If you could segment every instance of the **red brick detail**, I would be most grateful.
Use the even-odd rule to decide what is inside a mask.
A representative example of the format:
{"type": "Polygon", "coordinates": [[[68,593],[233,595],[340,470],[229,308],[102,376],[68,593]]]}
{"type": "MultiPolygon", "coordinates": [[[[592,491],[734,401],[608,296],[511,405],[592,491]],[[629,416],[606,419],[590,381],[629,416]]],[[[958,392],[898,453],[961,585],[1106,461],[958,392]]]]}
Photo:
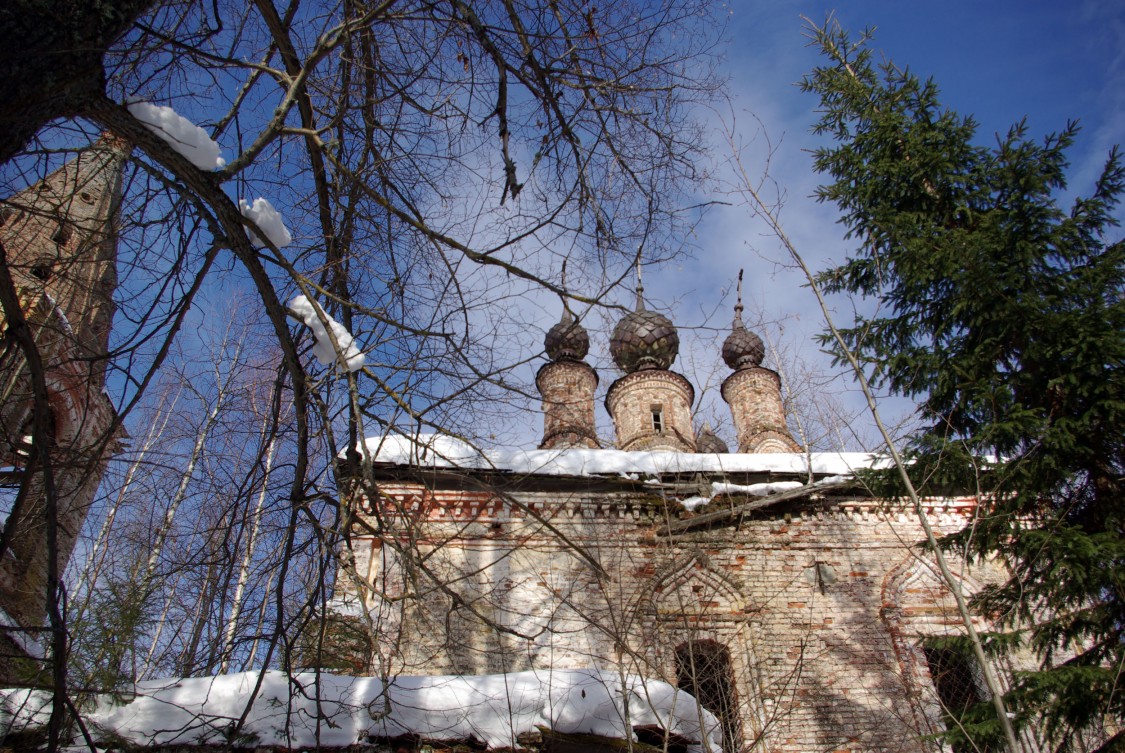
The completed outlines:
{"type": "Polygon", "coordinates": [[[723,383],[721,389],[722,397],[730,406],[738,437],[738,452],[745,453],[800,452],[801,448],[790,436],[787,429],[780,387],[780,378],[776,372],[762,367],[752,367],[735,371],[723,383]]]}
{"type": "Polygon", "coordinates": [[[595,419],[594,396],[598,383],[598,378],[594,369],[582,361],[555,361],[542,366],[536,377],[536,385],[543,399],[544,433],[539,449],[557,449],[581,447],[598,448],[595,419]]]}
{"type": "Polygon", "coordinates": [[[653,369],[634,372],[621,377],[610,386],[605,402],[615,424],[618,450],[633,451],[666,450],[684,452],[695,452],[695,439],[692,425],[691,406],[694,399],[694,390],[686,378],[674,372],[664,370],[653,369]],[[654,408],[661,411],[661,427],[655,428],[653,416],[654,408]]]}

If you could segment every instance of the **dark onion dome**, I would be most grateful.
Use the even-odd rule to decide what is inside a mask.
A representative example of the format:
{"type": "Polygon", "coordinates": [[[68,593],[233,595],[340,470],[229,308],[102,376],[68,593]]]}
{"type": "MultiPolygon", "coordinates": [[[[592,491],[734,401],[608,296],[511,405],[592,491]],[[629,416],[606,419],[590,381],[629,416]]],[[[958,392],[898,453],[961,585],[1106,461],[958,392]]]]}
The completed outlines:
{"type": "Polygon", "coordinates": [[[560,361],[565,360],[580,361],[589,353],[589,337],[587,331],[575,320],[570,311],[564,308],[562,319],[547,332],[544,343],[546,352],[551,361],[560,361]]]}
{"type": "Polygon", "coordinates": [[[729,447],[719,436],[714,433],[709,425],[705,425],[696,436],[696,453],[703,453],[725,454],[729,453],[729,447]]]}
{"type": "Polygon", "coordinates": [[[610,338],[610,352],[616,364],[627,373],[651,369],[668,369],[678,355],[679,339],[677,330],[667,317],[659,313],[645,310],[642,298],[644,288],[638,288],[636,311],[627,314],[615,327],[610,338]]]}
{"type": "Polygon", "coordinates": [[[765,353],[764,343],[758,335],[748,330],[738,316],[731,331],[722,345],[722,358],[731,369],[736,370],[758,366],[762,363],[765,353]]]}
{"type": "Polygon", "coordinates": [[[741,290],[743,273],[740,269],[738,280],[738,290],[732,327],[732,331],[725,340],[722,347],[722,357],[726,364],[735,371],[747,368],[760,366],[764,358],[765,352],[764,343],[760,337],[746,328],[743,321],[742,288],[741,290]]]}

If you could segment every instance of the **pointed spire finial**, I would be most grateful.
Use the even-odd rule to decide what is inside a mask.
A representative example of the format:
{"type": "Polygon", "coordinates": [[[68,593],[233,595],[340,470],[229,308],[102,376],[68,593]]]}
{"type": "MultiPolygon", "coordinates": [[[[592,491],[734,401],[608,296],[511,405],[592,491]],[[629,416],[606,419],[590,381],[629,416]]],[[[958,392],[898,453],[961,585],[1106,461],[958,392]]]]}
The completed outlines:
{"type": "MultiPolygon", "coordinates": [[[[568,304],[567,298],[563,293],[559,293],[560,300],[562,304],[563,310],[561,322],[565,324],[569,324],[573,322],[575,318],[572,313],[568,304]]],[[[566,281],[567,265],[568,259],[564,259],[562,263],[561,272],[561,289],[566,292],[567,289],[566,281]]]]}
{"type": "Polygon", "coordinates": [[[722,350],[722,357],[727,364],[736,371],[744,368],[760,366],[765,354],[764,344],[760,337],[746,328],[743,319],[742,286],[743,270],[739,270],[737,296],[731,332],[723,343],[722,350]]]}
{"type": "Polygon", "coordinates": [[[737,289],[737,295],[736,304],[734,310],[734,326],[737,327],[741,325],[743,326],[743,314],[742,293],[743,269],[740,269],[738,276],[737,289]]]}
{"type": "Polygon", "coordinates": [[[93,146],[94,149],[101,149],[116,152],[127,157],[133,151],[133,144],[123,137],[117,135],[110,131],[103,131],[93,146]]]}
{"type": "Polygon", "coordinates": [[[644,290],[642,278],[642,271],[640,257],[638,256],[636,267],[637,286],[636,291],[636,302],[635,311],[640,312],[645,310],[644,302],[643,298],[644,290]]]}
{"type": "MultiPolygon", "coordinates": [[[[589,348],[589,341],[588,334],[579,322],[570,307],[565,293],[558,292],[562,306],[562,312],[559,323],[555,324],[546,334],[544,342],[546,352],[551,361],[567,360],[580,361],[587,355],[589,348]]],[[[563,290],[565,290],[565,261],[563,271],[563,290]]]]}
{"type": "Polygon", "coordinates": [[[575,317],[570,309],[566,297],[560,294],[560,299],[563,309],[561,317],[561,322],[567,324],[573,323],[575,321],[575,317]]]}

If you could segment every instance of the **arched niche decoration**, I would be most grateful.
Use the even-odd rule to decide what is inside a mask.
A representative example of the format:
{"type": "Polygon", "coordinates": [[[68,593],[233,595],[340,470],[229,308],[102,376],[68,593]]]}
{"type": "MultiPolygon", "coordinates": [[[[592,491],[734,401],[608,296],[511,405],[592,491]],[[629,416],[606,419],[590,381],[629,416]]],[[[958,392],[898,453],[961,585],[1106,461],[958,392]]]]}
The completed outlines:
{"type": "MultiPolygon", "coordinates": [[[[929,735],[945,731],[942,712],[927,656],[928,642],[935,638],[964,635],[965,629],[953,595],[933,560],[920,553],[912,553],[887,573],[882,584],[880,617],[888,629],[915,727],[929,735]]],[[[981,589],[981,583],[965,572],[954,572],[960,588],[967,599],[981,589]]],[[[979,630],[988,629],[983,618],[974,617],[974,627],[979,630]]]]}
{"type": "Polygon", "coordinates": [[[745,622],[753,609],[752,603],[738,583],[726,573],[716,569],[708,556],[698,548],[676,558],[654,574],[643,594],[642,608],[647,608],[658,620],[679,619],[690,616],[694,622],[745,622]]]}
{"type": "Polygon", "coordinates": [[[652,575],[638,595],[636,620],[645,644],[637,648],[653,662],[652,669],[670,683],[684,681],[685,656],[693,655],[711,667],[710,679],[711,704],[721,693],[725,699],[717,715],[724,720],[724,737],[729,740],[763,739],[765,711],[761,704],[757,657],[754,644],[754,618],[758,608],[737,580],[723,570],[721,561],[715,561],[699,547],[682,550],[652,575]],[[717,690],[725,685],[729,690],[717,690]]]}

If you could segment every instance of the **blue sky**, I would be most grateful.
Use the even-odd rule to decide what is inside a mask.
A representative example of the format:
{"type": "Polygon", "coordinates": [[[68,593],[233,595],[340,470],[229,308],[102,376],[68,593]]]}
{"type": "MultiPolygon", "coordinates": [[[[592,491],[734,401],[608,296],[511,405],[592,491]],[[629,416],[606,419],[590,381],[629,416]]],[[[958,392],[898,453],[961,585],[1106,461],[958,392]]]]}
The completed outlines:
{"type": "MultiPolygon", "coordinates": [[[[948,107],[978,119],[980,143],[994,143],[995,136],[1026,116],[1030,134],[1037,138],[1064,127],[1069,119],[1078,119],[1084,127],[1072,155],[1071,190],[1087,192],[1112,145],[1125,139],[1125,2],[1083,3],[1069,7],[1057,2],[926,3],[856,2],[834,14],[843,26],[854,33],[875,26],[874,48],[922,77],[933,76],[948,107]]],[[[773,150],[768,162],[769,175],[785,196],[783,223],[812,267],[819,268],[847,253],[832,211],[809,198],[818,181],[806,150],[816,143],[808,128],[815,121],[815,98],[799,92],[796,82],[818,62],[817,52],[805,43],[802,15],[821,23],[834,6],[820,2],[734,2],[729,5],[729,46],[723,66],[730,79],[732,106],[715,119],[730,124],[745,148],[742,165],[758,180],[766,165],[767,139],[773,150]]],[[[650,273],[645,282],[654,304],[670,307],[686,343],[705,340],[707,328],[727,326],[732,298],[730,289],[740,267],[746,267],[747,323],[758,322],[767,338],[814,369],[831,370],[810,339],[823,327],[810,292],[800,288],[801,278],[784,265],[784,255],[775,242],[740,206],[719,206],[707,214],[694,239],[697,259],[650,273]],[[723,293],[725,309],[707,318],[723,293]]],[[[704,395],[698,413],[722,416],[726,406],[708,407],[725,372],[704,362],[719,360],[711,344],[701,352],[685,353],[675,367],[688,375],[704,395]]],[[[731,151],[715,138],[720,160],[731,151]]],[[[891,414],[901,414],[907,406],[888,403],[891,414]]],[[[838,300],[836,309],[843,319],[849,304],[838,300]]],[[[854,392],[843,401],[859,408],[854,392]]],[[[710,198],[732,201],[721,194],[710,198]]]]}
{"type": "MultiPolygon", "coordinates": [[[[747,321],[779,351],[767,364],[781,370],[788,384],[806,403],[832,392],[854,415],[862,412],[861,400],[844,379],[826,385],[813,380],[834,371],[812,340],[824,327],[814,301],[774,240],[723,185],[732,175],[723,165],[732,155],[723,133],[729,128],[743,148],[743,165],[755,181],[767,170],[773,186],[784,195],[783,224],[811,266],[821,268],[847,254],[832,209],[809,199],[818,182],[806,150],[816,143],[808,129],[815,119],[815,98],[800,93],[795,83],[818,62],[817,52],[806,44],[803,16],[821,23],[835,6],[822,1],[738,0],[725,6],[727,46],[723,51],[722,73],[729,78],[730,106],[699,114],[713,126],[717,184],[701,192],[697,200],[718,202],[684,243],[693,256],[645,274],[649,306],[667,312],[681,328],[681,357],[674,367],[693,382],[698,396],[697,421],[708,421],[731,441],[729,414],[717,391],[728,371],[719,358],[719,345],[729,326],[734,282],[740,268],[746,269],[747,321]]],[[[1058,2],[979,2],[913,3],[869,0],[836,8],[836,19],[853,33],[876,26],[874,46],[900,65],[937,80],[947,106],[978,118],[982,143],[1026,115],[1032,135],[1060,130],[1070,118],[1079,118],[1085,127],[1073,156],[1073,187],[1086,190],[1109,150],[1125,131],[1125,2],[1082,2],[1069,8],[1058,2]]],[[[520,340],[523,356],[538,349],[542,332],[558,321],[559,307],[553,296],[531,294],[510,306],[511,338],[520,340]]],[[[593,330],[590,362],[601,371],[603,392],[614,379],[607,348],[609,317],[597,311],[587,323],[593,330]]],[[[266,195],[294,222],[299,222],[298,197],[268,180],[247,186],[248,196],[266,195]]],[[[542,424],[514,410],[517,428],[504,439],[527,445],[537,443],[542,424]]],[[[502,299],[508,283],[484,271],[468,270],[466,281],[502,299]]],[[[608,416],[599,405],[600,434],[605,440],[613,438],[608,416]]],[[[910,405],[892,401],[886,405],[893,417],[908,412],[910,405]]],[[[843,436],[837,444],[851,450],[871,445],[843,436]]],[[[529,384],[540,361],[533,359],[520,376],[529,384]]],[[[632,305],[631,292],[622,289],[616,303],[632,305]]],[[[845,322],[849,303],[837,301],[837,310],[845,322]]],[[[482,193],[481,206],[490,206],[497,196],[482,193]]],[[[858,427],[870,423],[862,416],[851,422],[858,427]]]]}
{"type": "MultiPolygon", "coordinates": [[[[1081,120],[1084,129],[1073,155],[1072,188],[1087,191],[1111,144],[1120,142],[1125,131],[1125,0],[1065,6],[1058,2],[979,2],[915,3],[867,0],[836,9],[836,17],[851,32],[876,26],[875,46],[896,62],[938,82],[946,105],[978,118],[982,143],[1026,115],[1032,135],[1061,129],[1071,117],[1081,120]]],[[[729,126],[744,147],[743,164],[756,181],[764,172],[769,143],[769,176],[785,198],[783,222],[812,267],[821,268],[846,254],[832,209],[809,199],[817,183],[807,150],[813,144],[814,98],[800,93],[795,83],[818,62],[817,52],[806,45],[802,15],[820,23],[834,7],[830,3],[801,0],[741,0],[726,6],[728,46],[723,53],[723,72],[729,79],[731,106],[702,114],[715,128],[714,147],[719,163],[731,156],[722,131],[729,126]]],[[[722,185],[697,198],[732,204],[715,206],[685,243],[693,257],[645,274],[650,307],[666,311],[681,328],[682,356],[674,367],[690,378],[700,396],[699,419],[719,424],[730,416],[718,397],[718,386],[728,372],[718,357],[718,345],[729,326],[734,282],[740,268],[746,269],[747,321],[781,351],[782,358],[769,364],[793,369],[787,358],[810,371],[830,372],[830,366],[811,340],[823,327],[812,296],[801,287],[802,279],[788,267],[776,243],[722,185]]],[[[542,332],[558,321],[559,306],[553,295],[532,295],[513,305],[524,355],[538,350],[542,332]]],[[[265,194],[296,224],[301,212],[289,186],[268,181],[243,185],[248,198],[265,194]]],[[[590,360],[602,373],[602,390],[614,380],[607,352],[608,319],[594,315],[588,323],[594,331],[590,360]]],[[[540,430],[539,421],[519,421],[520,444],[534,444],[540,430]]],[[[844,402],[860,405],[842,382],[824,389],[844,391],[844,402]]],[[[607,414],[599,407],[602,437],[612,437],[607,414]]],[[[187,111],[200,122],[213,122],[216,113],[187,111]]],[[[539,361],[534,360],[520,377],[529,384],[539,361]]],[[[229,134],[222,139],[228,159],[235,150],[229,134]]],[[[631,306],[631,293],[624,289],[616,302],[631,306]]],[[[481,272],[478,285],[486,287],[496,281],[481,272]]],[[[177,107],[192,105],[191,99],[177,98],[177,107]]],[[[837,302],[838,311],[846,315],[847,302],[837,302]]],[[[720,166],[717,176],[731,178],[720,166]]]]}
{"type": "MultiPolygon", "coordinates": [[[[954,109],[976,115],[986,133],[1004,129],[1015,119],[1028,114],[1037,130],[1061,126],[1070,117],[1080,117],[1093,131],[1112,126],[1112,109],[1120,115],[1123,38],[1125,31],[1125,4],[1118,2],[1067,4],[1042,2],[954,3],[859,2],[834,13],[847,30],[876,26],[876,45],[900,66],[906,64],[921,75],[932,75],[942,87],[947,103],[954,109]]],[[[834,6],[820,2],[785,2],[773,4],[733,3],[731,13],[729,70],[737,87],[744,88],[754,79],[771,78],[767,86],[781,97],[782,82],[796,80],[815,60],[815,51],[791,42],[801,33],[801,14],[819,23],[834,6]]],[[[794,103],[794,115],[802,105],[794,103]]]]}

